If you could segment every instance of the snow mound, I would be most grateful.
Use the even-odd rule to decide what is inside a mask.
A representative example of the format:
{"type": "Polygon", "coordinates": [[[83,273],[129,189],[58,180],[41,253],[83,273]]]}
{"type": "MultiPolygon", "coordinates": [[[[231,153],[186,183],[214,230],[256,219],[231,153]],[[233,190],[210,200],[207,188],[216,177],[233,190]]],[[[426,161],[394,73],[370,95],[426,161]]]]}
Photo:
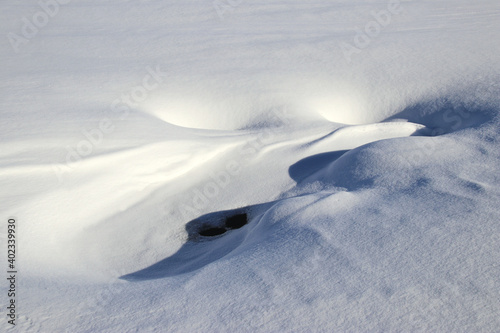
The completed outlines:
{"type": "MultiPolygon", "coordinates": [[[[500,152],[500,58],[498,1],[453,0],[444,2],[388,1],[243,2],[239,1],[67,1],[15,2],[11,0],[0,3],[0,29],[6,37],[0,49],[2,84],[0,91],[0,212],[3,217],[15,217],[19,269],[17,330],[30,332],[161,331],[183,332],[374,331],[495,331],[500,327],[499,244],[500,152]]],[[[0,231],[2,245],[8,237],[0,231]]]]}

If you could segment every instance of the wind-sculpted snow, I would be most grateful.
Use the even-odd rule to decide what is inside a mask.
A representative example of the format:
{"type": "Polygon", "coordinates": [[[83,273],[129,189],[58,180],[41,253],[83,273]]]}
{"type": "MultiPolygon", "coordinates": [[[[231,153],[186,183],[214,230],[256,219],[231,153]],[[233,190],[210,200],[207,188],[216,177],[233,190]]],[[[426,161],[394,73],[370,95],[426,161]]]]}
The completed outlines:
{"type": "MultiPolygon", "coordinates": [[[[6,36],[1,49],[3,87],[0,91],[0,215],[16,218],[19,268],[18,330],[45,332],[148,331],[197,332],[267,332],[394,331],[493,332],[500,326],[499,246],[500,150],[500,86],[499,9],[496,1],[376,2],[320,1],[316,3],[220,1],[98,1],[68,2],[47,0],[37,4],[1,3],[0,28],[6,36]]],[[[2,245],[8,236],[0,230],[2,245]]]]}
{"type": "MultiPolygon", "coordinates": [[[[32,200],[18,206],[27,221],[37,219],[45,223],[30,224],[30,232],[23,235],[22,243],[30,276],[63,276],[73,280],[77,275],[88,280],[120,277],[132,285],[117,284],[105,294],[105,312],[114,310],[113,300],[135,294],[136,287],[148,294],[159,287],[141,284],[151,280],[180,279],[166,284],[188,283],[208,297],[239,298],[241,289],[259,288],[253,305],[266,312],[268,304],[293,304],[324,328],[347,328],[359,325],[348,309],[359,302],[379,316],[376,327],[401,327],[391,320],[392,315],[404,316],[405,311],[420,311],[420,317],[429,319],[428,328],[446,324],[441,317],[436,317],[427,300],[435,300],[432,307],[465,318],[458,322],[465,327],[490,327],[497,305],[494,264],[498,254],[495,237],[498,232],[496,202],[499,196],[498,113],[491,105],[466,109],[464,103],[437,102],[412,105],[384,122],[362,125],[344,125],[325,121],[299,126],[290,121],[277,126],[230,131],[177,128],[171,138],[120,150],[103,152],[70,165],[58,186],[45,194],[34,192],[32,200]],[[227,286],[226,292],[208,291],[201,280],[227,286]],[[349,320],[343,323],[327,321],[328,308],[349,320]],[[472,312],[485,318],[478,322],[466,316],[472,312]],[[36,245],[39,238],[46,240],[42,248],[36,245]],[[478,304],[485,310],[474,310],[470,304],[478,304]],[[405,121],[404,116],[410,114],[413,122],[405,121]]],[[[280,311],[261,327],[292,329],[303,322],[280,311]]],[[[29,174],[50,174],[49,166],[31,166],[20,168],[3,167],[4,175],[21,179],[29,174]]],[[[201,307],[195,302],[204,319],[221,310],[219,302],[210,302],[211,307],[201,307]]],[[[419,318],[404,323],[415,328],[422,324],[419,318]]],[[[174,290],[158,297],[179,297],[174,290]]]]}

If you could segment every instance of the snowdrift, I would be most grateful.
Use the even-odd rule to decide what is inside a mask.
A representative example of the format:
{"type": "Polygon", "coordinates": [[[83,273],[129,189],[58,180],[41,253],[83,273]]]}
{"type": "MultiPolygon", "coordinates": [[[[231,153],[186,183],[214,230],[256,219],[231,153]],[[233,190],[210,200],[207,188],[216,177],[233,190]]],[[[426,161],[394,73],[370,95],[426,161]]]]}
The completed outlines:
{"type": "Polygon", "coordinates": [[[7,36],[1,49],[3,87],[0,93],[0,211],[5,220],[13,215],[19,222],[19,331],[47,332],[144,331],[223,332],[342,331],[494,331],[500,323],[499,248],[500,140],[500,46],[498,40],[500,8],[495,1],[373,2],[324,1],[300,4],[292,1],[242,2],[107,1],[88,0],[75,3],[52,2],[53,16],[42,5],[1,3],[0,28],[7,36]],[[35,27],[28,39],[24,34],[31,24],[35,27]]]}

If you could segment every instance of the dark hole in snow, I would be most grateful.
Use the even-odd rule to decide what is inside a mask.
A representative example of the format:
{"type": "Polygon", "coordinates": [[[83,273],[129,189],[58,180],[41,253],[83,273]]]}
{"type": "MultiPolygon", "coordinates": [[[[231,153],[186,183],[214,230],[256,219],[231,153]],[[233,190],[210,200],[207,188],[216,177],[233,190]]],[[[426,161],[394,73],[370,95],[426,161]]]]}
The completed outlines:
{"type": "Polygon", "coordinates": [[[225,228],[217,227],[211,227],[213,228],[209,228],[201,230],[199,233],[202,236],[215,236],[223,234],[227,231],[226,230],[225,228]]]}
{"type": "Polygon", "coordinates": [[[217,236],[225,233],[226,231],[234,229],[238,229],[242,227],[248,223],[248,218],[246,213],[242,213],[231,216],[225,218],[225,222],[224,226],[211,226],[206,224],[202,226],[198,233],[201,236],[211,237],[212,236],[217,236]]]}
{"type": "Polygon", "coordinates": [[[248,223],[247,216],[246,212],[241,214],[239,214],[232,216],[228,217],[225,222],[225,224],[226,228],[231,229],[238,229],[242,227],[248,223]]]}

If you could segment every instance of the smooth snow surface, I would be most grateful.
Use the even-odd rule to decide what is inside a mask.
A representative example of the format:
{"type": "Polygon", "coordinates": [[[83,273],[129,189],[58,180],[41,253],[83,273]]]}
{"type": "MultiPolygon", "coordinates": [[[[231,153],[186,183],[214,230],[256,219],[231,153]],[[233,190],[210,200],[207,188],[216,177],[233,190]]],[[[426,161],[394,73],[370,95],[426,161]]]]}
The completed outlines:
{"type": "Polygon", "coordinates": [[[17,325],[12,329],[5,319],[6,292],[2,292],[2,331],[39,332],[372,332],[384,331],[493,332],[500,328],[500,4],[497,0],[385,1],[200,1],[147,0],[7,1],[0,3],[0,76],[0,216],[2,220],[2,268],[6,266],[6,224],[9,217],[17,218],[18,270],[17,325]],[[237,228],[224,226],[225,219],[247,213],[248,223],[237,228]],[[220,235],[201,236],[206,228],[218,228],[220,235]]]}

